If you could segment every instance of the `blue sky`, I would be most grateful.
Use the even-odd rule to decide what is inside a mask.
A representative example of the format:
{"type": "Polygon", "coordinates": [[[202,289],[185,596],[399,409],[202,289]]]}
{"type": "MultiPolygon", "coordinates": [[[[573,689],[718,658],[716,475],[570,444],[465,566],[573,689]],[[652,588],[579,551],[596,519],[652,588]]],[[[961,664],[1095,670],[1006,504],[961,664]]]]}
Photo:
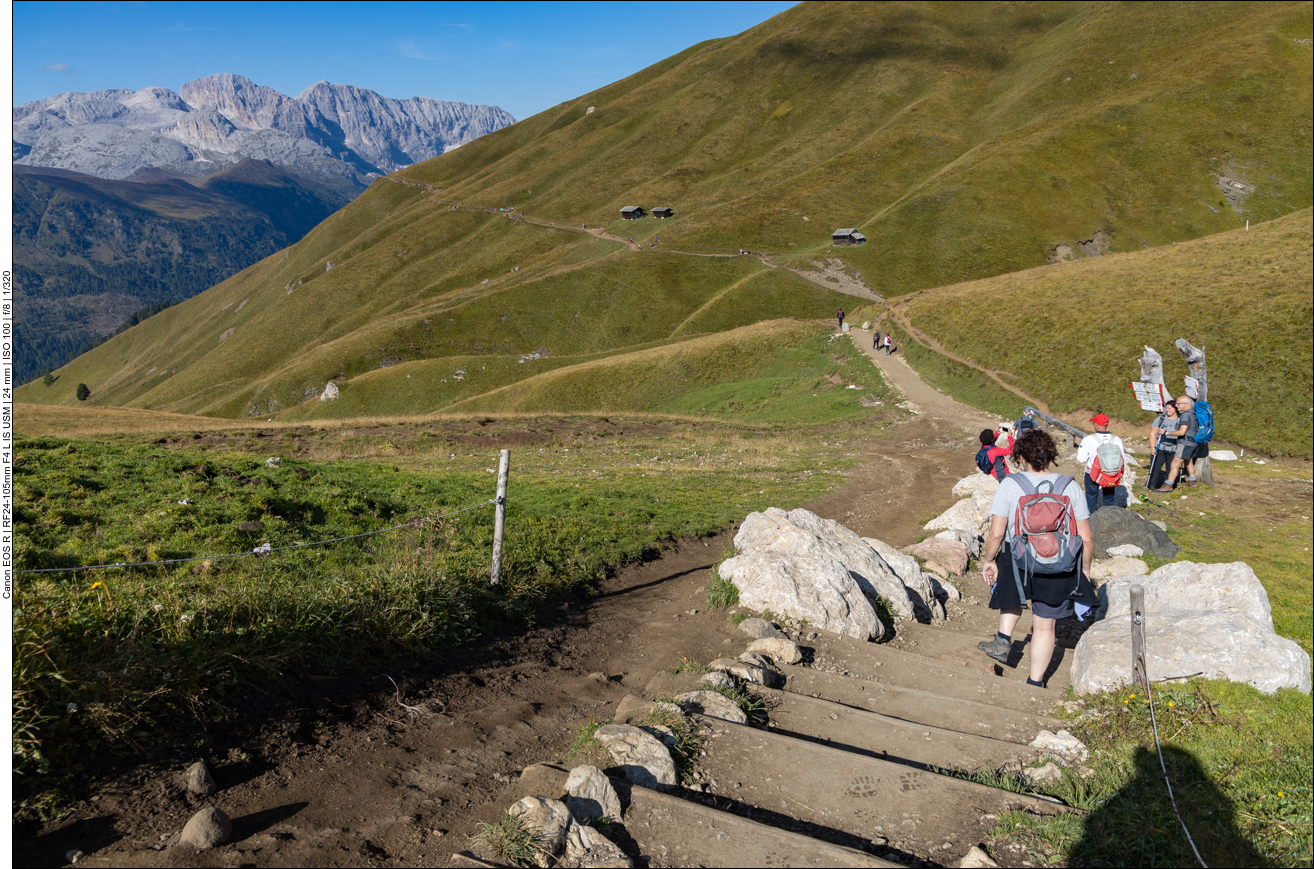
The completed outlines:
{"type": "Polygon", "coordinates": [[[177,91],[185,81],[218,72],[237,73],[292,96],[319,80],[363,86],[390,97],[424,96],[501,107],[521,119],[624,77],[700,41],[737,34],[794,5],[790,2],[591,2],[469,3],[89,2],[17,2],[13,4],[13,103],[19,104],[62,92],[161,86],[177,91]]]}

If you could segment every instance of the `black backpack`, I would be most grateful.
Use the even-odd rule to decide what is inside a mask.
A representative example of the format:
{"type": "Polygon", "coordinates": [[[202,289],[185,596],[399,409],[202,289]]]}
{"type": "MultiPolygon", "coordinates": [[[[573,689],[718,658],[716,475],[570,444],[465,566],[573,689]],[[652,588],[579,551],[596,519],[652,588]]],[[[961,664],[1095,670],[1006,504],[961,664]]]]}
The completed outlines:
{"type": "Polygon", "coordinates": [[[975,460],[978,469],[984,474],[991,475],[992,467],[987,455],[989,446],[982,446],[976,455],[975,460]]]}
{"type": "Polygon", "coordinates": [[[1018,437],[1028,431],[1034,430],[1038,427],[1034,419],[1027,417],[1023,417],[1017,424],[1018,437]]]}

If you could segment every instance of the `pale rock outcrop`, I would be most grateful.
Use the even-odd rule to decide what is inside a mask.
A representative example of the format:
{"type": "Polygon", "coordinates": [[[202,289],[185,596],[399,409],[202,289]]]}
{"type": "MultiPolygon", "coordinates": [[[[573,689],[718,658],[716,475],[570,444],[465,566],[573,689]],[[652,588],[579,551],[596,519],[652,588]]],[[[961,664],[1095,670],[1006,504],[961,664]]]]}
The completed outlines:
{"type": "Polygon", "coordinates": [[[1122,544],[1110,547],[1105,552],[1111,557],[1127,556],[1126,557],[1138,558],[1145,553],[1140,547],[1129,544],[1122,544]]]}
{"type": "Polygon", "coordinates": [[[752,610],[780,613],[804,620],[819,629],[863,639],[880,640],[884,631],[872,606],[843,564],[829,555],[808,555],[792,556],[777,552],[753,552],[726,560],[719,566],[719,574],[738,588],[740,605],[752,610]]]}
{"type": "Polygon", "coordinates": [[[1000,865],[994,860],[979,846],[973,845],[959,862],[960,869],[995,869],[1000,865]]]}
{"type": "Polygon", "coordinates": [[[677,781],[675,766],[667,748],[654,736],[635,726],[623,724],[607,724],[597,729],[593,735],[604,747],[629,781],[641,786],[664,791],[673,787],[677,781]]]}
{"type": "Polygon", "coordinates": [[[1084,761],[1089,758],[1089,751],[1085,745],[1068,731],[1063,728],[1055,732],[1042,729],[1029,745],[1055,756],[1061,760],[1074,763],[1084,761]]]}
{"type": "Polygon", "coordinates": [[[1245,682],[1268,694],[1286,686],[1311,693],[1311,659],[1297,643],[1275,635],[1267,593],[1250,567],[1243,562],[1212,564],[1178,562],[1162,566],[1146,577],[1115,578],[1100,587],[1102,619],[1086,631],[1075,649],[1071,678],[1074,689],[1081,694],[1111,690],[1131,683],[1130,586],[1138,583],[1145,589],[1145,628],[1147,671],[1152,680],[1200,674],[1207,678],[1245,682]]]}
{"type": "Polygon", "coordinates": [[[207,807],[194,814],[185,824],[180,839],[182,843],[198,850],[206,850],[228,841],[232,834],[232,822],[226,813],[215,807],[207,807]]]}
{"type": "Polygon", "coordinates": [[[1149,573],[1149,566],[1142,560],[1125,556],[1118,556],[1107,560],[1093,563],[1090,574],[1090,578],[1103,580],[1127,576],[1143,576],[1149,573]]]}
{"type": "Polygon", "coordinates": [[[989,517],[988,504],[985,513],[978,508],[975,498],[964,498],[930,521],[923,526],[924,530],[931,531],[947,530],[968,532],[975,535],[980,533],[981,525],[989,517]]]}
{"type": "Polygon", "coordinates": [[[976,473],[976,474],[965,477],[956,482],[952,490],[953,496],[960,499],[965,498],[970,498],[978,494],[993,498],[994,494],[998,488],[999,482],[991,475],[976,473]]]}
{"type": "Polygon", "coordinates": [[[927,561],[935,561],[954,575],[961,576],[966,572],[971,552],[966,545],[958,540],[933,537],[900,550],[906,554],[921,558],[927,561]]]}
{"type": "Polygon", "coordinates": [[[761,513],[752,513],[745,520],[735,538],[736,549],[741,553],[776,552],[793,557],[824,554],[835,560],[849,572],[863,594],[884,599],[897,617],[928,621],[944,617],[929,583],[923,587],[907,586],[881,557],[853,531],[832,520],[825,519],[803,508],[787,512],[772,507],[761,513]]]}
{"type": "Polygon", "coordinates": [[[965,545],[973,558],[979,558],[983,543],[983,537],[979,534],[958,530],[946,530],[935,533],[934,538],[939,539],[957,540],[965,545]]]}
{"type": "Polygon", "coordinates": [[[707,686],[713,689],[733,689],[735,684],[732,678],[722,671],[714,671],[705,674],[699,679],[699,683],[707,686]]]}
{"type": "Polygon", "coordinates": [[[883,541],[873,538],[861,538],[876,550],[906,586],[915,587],[930,586],[937,600],[941,601],[962,599],[959,590],[945,579],[925,574],[915,558],[896,549],[883,541]]]}
{"type": "Polygon", "coordinates": [[[336,399],[340,393],[339,387],[333,382],[329,380],[320,396],[318,401],[331,401],[336,399]]]}
{"type": "Polygon", "coordinates": [[[581,822],[587,822],[600,818],[606,818],[616,821],[621,820],[622,808],[618,795],[606,775],[593,765],[582,765],[571,770],[565,788],[567,795],[564,801],[573,818],[581,822]]]}
{"type": "Polygon", "coordinates": [[[1236,453],[1230,450],[1216,450],[1211,447],[1209,453],[1209,458],[1214,460],[1223,461],[1237,461],[1238,457],[1236,453]]]}
{"type": "Polygon", "coordinates": [[[768,687],[777,687],[784,684],[784,678],[780,673],[771,668],[739,660],[722,658],[712,661],[708,666],[713,670],[727,674],[750,684],[759,684],[768,687]]]}
{"type": "Polygon", "coordinates": [[[749,618],[742,621],[739,626],[740,631],[755,639],[768,638],[786,639],[785,635],[769,622],[761,618],[749,618]]]}

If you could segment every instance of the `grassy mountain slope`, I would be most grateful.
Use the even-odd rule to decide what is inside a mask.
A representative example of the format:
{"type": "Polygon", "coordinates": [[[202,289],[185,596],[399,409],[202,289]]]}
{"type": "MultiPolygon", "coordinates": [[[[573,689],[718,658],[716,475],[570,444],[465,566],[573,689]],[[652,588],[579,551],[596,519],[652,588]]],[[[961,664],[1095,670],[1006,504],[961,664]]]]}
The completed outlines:
{"type": "Polygon", "coordinates": [[[153,304],[182,301],[300,238],[359,191],[314,184],[262,162],[250,160],[193,183],[157,170],[127,181],[113,181],[56,169],[14,166],[13,226],[17,335],[15,377],[21,384],[47,369],[63,365],[93,339],[109,334],[132,312],[153,304]]]}
{"type": "MultiPolygon", "coordinates": [[[[1099,236],[1116,252],[1187,239],[1310,207],[1311,51],[1294,40],[1312,29],[1309,4],[1183,6],[1170,4],[815,4],[798,6],[739,36],[697,45],[647,70],[381,181],[297,243],[187,303],[164,312],[68,366],[55,387],[26,386],[21,401],[70,404],[78,381],[92,387],[94,403],[216,415],[334,415],[329,402],[298,407],[335,379],[346,399],[354,389],[398,389],[397,394],[351,400],[394,413],[427,413],[447,408],[447,394],[400,389],[395,377],[364,374],[424,360],[482,370],[531,353],[571,364],[783,317],[821,317],[852,301],[771,266],[830,254],[829,232],[837,226],[859,225],[873,241],[837,254],[886,296],[1040,265],[1056,246],[1099,236]],[[617,210],[627,204],[675,206],[674,220],[621,222],[617,210]],[[582,232],[583,223],[644,241],[641,251],[582,232]],[[767,262],[733,255],[741,245],[777,254],[767,262]],[[517,208],[531,219],[509,221],[501,209],[517,208]]],[[[538,375],[544,367],[515,363],[513,379],[538,375]]],[[[612,379],[612,400],[625,404],[627,385],[612,379]]],[[[465,389],[453,401],[475,401],[465,389]]]]}
{"type": "Polygon", "coordinates": [[[1314,454],[1311,438],[1311,386],[1314,382],[1314,268],[1314,211],[1308,209],[1284,218],[1185,243],[1053,266],[927,291],[907,301],[909,322],[954,352],[998,372],[1060,412],[1100,409],[1122,419],[1151,421],[1152,415],[1139,409],[1127,384],[1139,378],[1138,360],[1146,344],[1163,354],[1166,382],[1179,392],[1187,369],[1173,343],[1180,336],[1207,350],[1210,395],[1218,439],[1308,458],[1314,454]]]}

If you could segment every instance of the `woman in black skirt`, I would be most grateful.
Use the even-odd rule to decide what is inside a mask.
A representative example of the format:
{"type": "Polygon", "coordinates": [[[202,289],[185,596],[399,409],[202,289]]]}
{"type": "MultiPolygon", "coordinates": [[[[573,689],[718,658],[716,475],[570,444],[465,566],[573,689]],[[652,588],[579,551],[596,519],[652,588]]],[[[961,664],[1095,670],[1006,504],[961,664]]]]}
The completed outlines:
{"type": "MultiPolygon", "coordinates": [[[[1054,652],[1056,620],[1076,615],[1077,607],[1094,608],[1098,601],[1095,591],[1088,578],[1093,554],[1093,542],[1084,492],[1080,484],[1070,478],[1059,494],[1067,496],[1082,545],[1079,567],[1067,573],[1017,576],[1008,541],[1013,538],[1016,507],[1024,492],[1014,478],[1020,474],[1009,474],[999,485],[992,504],[990,529],[981,561],[984,581],[993,588],[989,607],[1000,611],[998,632],[993,640],[978,644],[981,651],[1002,663],[1007,663],[1012,647],[1012,632],[1029,600],[1033,611],[1028,685],[1044,688],[1046,673],[1054,652]]],[[[1047,480],[1056,487],[1061,476],[1047,470],[1058,455],[1057,447],[1048,433],[1035,429],[1020,436],[1014,444],[1011,461],[1035,485],[1047,480]]]]}

